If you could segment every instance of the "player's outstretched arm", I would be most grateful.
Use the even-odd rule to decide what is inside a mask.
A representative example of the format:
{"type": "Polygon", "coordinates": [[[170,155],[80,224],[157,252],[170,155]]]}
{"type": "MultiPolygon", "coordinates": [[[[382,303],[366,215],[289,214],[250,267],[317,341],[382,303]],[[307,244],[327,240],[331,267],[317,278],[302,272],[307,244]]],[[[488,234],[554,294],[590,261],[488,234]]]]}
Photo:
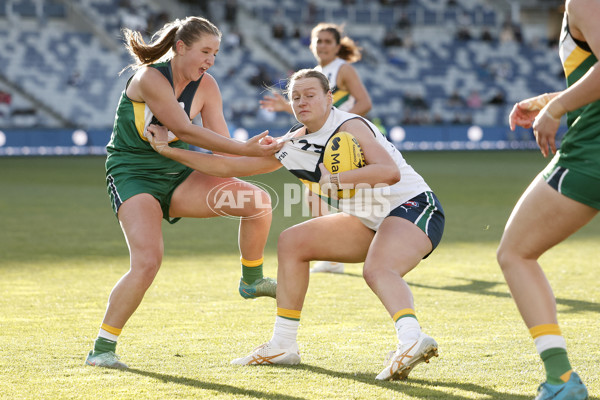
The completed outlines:
{"type": "Polygon", "coordinates": [[[201,153],[193,151],[170,147],[168,144],[168,131],[165,127],[156,125],[149,125],[147,129],[149,141],[154,150],[160,154],[183,164],[193,169],[212,176],[225,177],[250,176],[275,171],[283,165],[273,156],[255,157],[233,157],[201,153]]]}

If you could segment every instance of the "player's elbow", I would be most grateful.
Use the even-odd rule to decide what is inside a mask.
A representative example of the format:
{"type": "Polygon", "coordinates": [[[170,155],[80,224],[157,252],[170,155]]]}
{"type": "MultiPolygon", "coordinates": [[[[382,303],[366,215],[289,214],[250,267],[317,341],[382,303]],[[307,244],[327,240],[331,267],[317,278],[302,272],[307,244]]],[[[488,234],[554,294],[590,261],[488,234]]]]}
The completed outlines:
{"type": "Polygon", "coordinates": [[[386,169],[386,173],[384,176],[386,177],[386,181],[385,183],[391,186],[397,183],[401,180],[401,174],[399,168],[395,165],[392,166],[386,169]]]}

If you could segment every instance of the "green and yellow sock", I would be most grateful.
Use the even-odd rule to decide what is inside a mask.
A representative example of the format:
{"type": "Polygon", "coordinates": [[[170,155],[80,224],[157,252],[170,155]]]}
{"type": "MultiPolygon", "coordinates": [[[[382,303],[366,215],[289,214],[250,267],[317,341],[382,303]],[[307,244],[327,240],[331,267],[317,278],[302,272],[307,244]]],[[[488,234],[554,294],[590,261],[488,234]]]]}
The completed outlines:
{"type": "Polygon", "coordinates": [[[534,340],[537,349],[544,364],[546,372],[547,382],[554,385],[563,384],[569,380],[572,372],[572,368],[569,361],[566,347],[566,343],[557,324],[543,324],[531,328],[530,332],[534,340]]]}
{"type": "Polygon", "coordinates": [[[118,337],[121,334],[122,330],[103,323],[101,327],[97,337],[94,343],[94,354],[99,353],[116,352],[116,348],[118,337]]]}
{"type": "Polygon", "coordinates": [[[264,257],[254,261],[247,260],[242,257],[241,259],[242,271],[242,281],[249,285],[253,283],[257,280],[263,278],[263,267],[264,257]]]}

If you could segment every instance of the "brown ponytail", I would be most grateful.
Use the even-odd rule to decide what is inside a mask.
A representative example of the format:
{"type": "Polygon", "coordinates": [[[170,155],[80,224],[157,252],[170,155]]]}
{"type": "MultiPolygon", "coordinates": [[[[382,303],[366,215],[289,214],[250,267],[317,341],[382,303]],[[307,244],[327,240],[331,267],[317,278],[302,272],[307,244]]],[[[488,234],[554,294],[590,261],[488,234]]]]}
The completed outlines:
{"type": "Polygon", "coordinates": [[[181,39],[186,46],[190,46],[205,35],[213,35],[221,39],[221,33],[216,26],[206,19],[199,17],[189,17],[184,20],[177,19],[166,24],[152,36],[151,44],[147,44],[140,32],[124,28],[123,32],[126,44],[126,48],[136,61],[125,68],[122,72],[129,68],[136,70],[145,65],[151,64],[157,61],[170,52],[172,57],[176,50],[176,43],[181,39]]]}
{"type": "Polygon", "coordinates": [[[316,54],[316,38],[320,32],[325,31],[332,33],[335,39],[336,43],[341,45],[337,55],[340,58],[350,63],[358,61],[362,58],[361,51],[362,50],[352,39],[347,36],[343,36],[343,26],[338,25],[331,23],[320,23],[311,30],[311,49],[316,54]]]}

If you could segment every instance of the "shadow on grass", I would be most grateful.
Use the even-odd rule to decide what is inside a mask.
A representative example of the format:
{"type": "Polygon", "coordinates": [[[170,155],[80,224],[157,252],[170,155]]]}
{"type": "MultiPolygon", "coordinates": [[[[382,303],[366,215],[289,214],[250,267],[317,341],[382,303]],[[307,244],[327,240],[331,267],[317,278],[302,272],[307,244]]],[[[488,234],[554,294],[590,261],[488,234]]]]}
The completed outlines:
{"type": "MultiPolygon", "coordinates": [[[[440,290],[456,292],[460,292],[491,296],[501,298],[511,298],[510,293],[495,290],[491,290],[499,286],[505,286],[505,282],[494,282],[463,278],[457,278],[467,282],[467,283],[460,285],[451,285],[439,287],[408,282],[411,287],[416,287],[436,290],[440,290]]],[[[600,304],[586,301],[561,298],[556,298],[558,305],[569,307],[567,310],[560,310],[560,313],[595,312],[600,312],[600,304]]]]}
{"type": "Polygon", "coordinates": [[[293,368],[303,369],[315,373],[327,375],[338,378],[347,379],[374,386],[383,388],[387,390],[393,390],[414,398],[440,399],[455,400],[465,400],[472,399],[474,394],[485,395],[490,397],[488,398],[507,400],[530,400],[533,396],[528,396],[505,393],[483,386],[470,383],[440,382],[435,380],[415,379],[410,379],[403,381],[376,381],[373,373],[350,373],[331,370],[311,365],[302,364],[293,368]],[[443,387],[457,389],[464,391],[466,395],[453,394],[439,389],[443,387]]]}
{"type": "Polygon", "coordinates": [[[130,368],[123,371],[159,380],[167,383],[171,383],[188,386],[205,390],[210,390],[221,393],[228,393],[234,396],[251,396],[262,399],[272,399],[277,400],[281,399],[286,400],[305,400],[304,398],[277,393],[270,393],[262,391],[247,389],[225,384],[216,383],[203,381],[191,378],[158,373],[132,368],[130,368]]]}

